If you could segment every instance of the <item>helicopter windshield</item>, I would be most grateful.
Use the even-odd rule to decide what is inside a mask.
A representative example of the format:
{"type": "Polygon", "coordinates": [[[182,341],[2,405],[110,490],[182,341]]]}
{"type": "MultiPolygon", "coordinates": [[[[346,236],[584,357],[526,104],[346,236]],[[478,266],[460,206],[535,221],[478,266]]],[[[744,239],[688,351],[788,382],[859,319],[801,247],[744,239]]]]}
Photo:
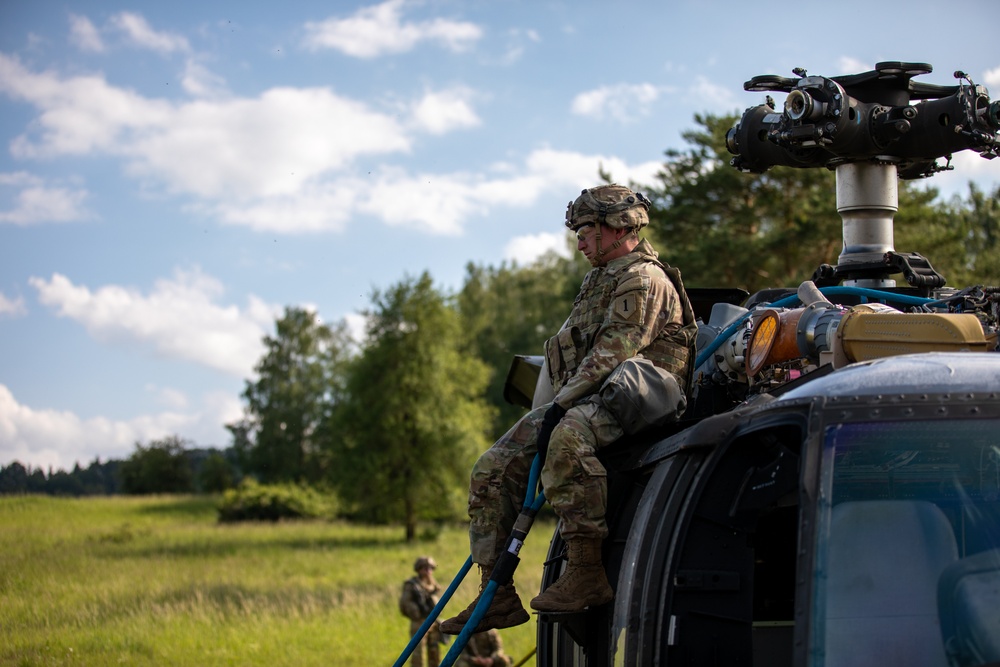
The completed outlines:
{"type": "Polygon", "coordinates": [[[814,590],[812,665],[979,665],[1000,659],[1000,419],[966,419],[952,420],[851,423],[831,426],[826,430],[814,590]]]}

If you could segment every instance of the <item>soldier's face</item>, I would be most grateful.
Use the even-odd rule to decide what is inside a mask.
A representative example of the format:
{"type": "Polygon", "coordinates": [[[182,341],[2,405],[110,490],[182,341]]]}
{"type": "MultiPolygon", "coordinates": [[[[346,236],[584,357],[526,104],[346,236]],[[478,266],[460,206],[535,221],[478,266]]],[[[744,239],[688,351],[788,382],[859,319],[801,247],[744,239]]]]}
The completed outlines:
{"type": "Polygon", "coordinates": [[[595,224],[588,224],[577,228],[576,233],[578,244],[578,249],[588,260],[593,266],[597,266],[597,262],[596,258],[597,254],[596,229],[595,224]]]}
{"type": "Polygon", "coordinates": [[[601,225],[600,241],[598,241],[596,224],[588,224],[578,228],[576,232],[578,244],[578,249],[588,260],[593,267],[604,266],[613,256],[618,256],[619,252],[614,252],[610,255],[598,256],[599,245],[603,247],[605,251],[625,234],[627,230],[616,229],[605,225],[601,225]]]}

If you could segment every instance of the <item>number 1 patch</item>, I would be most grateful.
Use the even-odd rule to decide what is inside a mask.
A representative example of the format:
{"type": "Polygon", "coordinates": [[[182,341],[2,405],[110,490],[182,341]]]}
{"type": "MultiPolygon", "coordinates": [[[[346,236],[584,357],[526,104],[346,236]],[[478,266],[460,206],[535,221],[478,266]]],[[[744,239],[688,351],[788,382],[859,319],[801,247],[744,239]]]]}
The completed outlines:
{"type": "Polygon", "coordinates": [[[636,321],[641,319],[641,306],[639,303],[636,292],[631,292],[616,298],[614,308],[615,315],[621,320],[630,321],[636,321]]]}

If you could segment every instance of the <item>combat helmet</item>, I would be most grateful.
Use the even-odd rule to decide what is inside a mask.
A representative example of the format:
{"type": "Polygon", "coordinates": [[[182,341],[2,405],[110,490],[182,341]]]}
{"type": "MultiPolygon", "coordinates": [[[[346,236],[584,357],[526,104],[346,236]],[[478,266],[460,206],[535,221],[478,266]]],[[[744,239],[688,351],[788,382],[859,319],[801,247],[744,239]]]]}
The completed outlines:
{"type": "Polygon", "coordinates": [[[430,567],[432,569],[436,569],[437,566],[435,561],[432,557],[428,556],[422,556],[418,557],[414,563],[414,571],[419,572],[422,568],[426,567],[430,567]]]}
{"type": "Polygon", "coordinates": [[[599,263],[604,255],[622,245],[628,236],[623,237],[607,248],[603,248],[601,242],[601,224],[614,229],[628,229],[634,236],[649,223],[648,211],[651,201],[641,193],[617,184],[609,184],[583,190],[576,200],[568,204],[565,225],[574,232],[586,225],[595,226],[597,251],[596,259],[599,263]]]}

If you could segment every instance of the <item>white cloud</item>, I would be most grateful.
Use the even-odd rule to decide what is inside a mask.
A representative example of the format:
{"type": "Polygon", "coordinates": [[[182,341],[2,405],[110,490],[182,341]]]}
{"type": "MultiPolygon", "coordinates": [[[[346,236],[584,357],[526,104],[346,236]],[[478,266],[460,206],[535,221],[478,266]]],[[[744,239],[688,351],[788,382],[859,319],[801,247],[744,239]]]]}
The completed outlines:
{"type": "Polygon", "coordinates": [[[652,103],[657,100],[661,92],[659,88],[649,83],[631,84],[622,83],[586,91],[575,96],[571,104],[571,113],[599,120],[607,118],[623,123],[629,123],[650,114],[652,103]]]}
{"type": "Polygon", "coordinates": [[[70,15],[70,42],[83,51],[99,53],[104,52],[106,48],[102,40],[98,30],[88,18],[75,15],[70,15]]]}
{"type": "Polygon", "coordinates": [[[347,327],[348,334],[352,342],[360,344],[366,338],[368,323],[368,317],[361,314],[352,312],[344,316],[344,321],[347,327]]]}
{"type": "Polygon", "coordinates": [[[472,93],[470,89],[463,87],[459,87],[437,92],[429,92],[414,104],[412,114],[415,126],[436,135],[441,135],[457,128],[469,128],[479,126],[482,122],[469,103],[472,93]]]}
{"type": "MultiPolygon", "coordinates": [[[[946,201],[957,195],[963,198],[967,198],[969,193],[969,181],[975,181],[979,186],[981,191],[992,192],[1000,183],[996,177],[996,159],[990,160],[985,159],[975,152],[970,150],[964,150],[953,154],[951,162],[952,170],[939,173],[930,178],[912,181],[919,187],[925,188],[936,188],[939,192],[939,199],[946,201]]],[[[946,161],[943,157],[936,161],[943,166],[946,161]]]]}
{"type": "Polygon", "coordinates": [[[135,173],[165,179],[172,189],[208,198],[236,197],[240,199],[280,197],[298,193],[314,179],[327,172],[344,168],[359,157],[409,150],[410,142],[401,125],[391,116],[374,112],[361,103],[338,96],[326,89],[275,88],[264,92],[258,99],[237,99],[214,102],[202,101],[182,105],[171,112],[169,120],[142,134],[121,148],[132,160],[131,167],[135,173]]]}
{"type": "Polygon", "coordinates": [[[168,387],[160,387],[151,383],[145,386],[145,390],[152,395],[157,403],[172,409],[181,409],[185,408],[190,404],[187,396],[184,392],[168,387]]]}
{"type": "Polygon", "coordinates": [[[101,76],[61,78],[52,72],[31,73],[16,60],[0,53],[0,91],[38,106],[40,114],[27,133],[14,139],[12,150],[17,158],[38,158],[69,154],[115,155],[125,160],[128,173],[144,180],[148,187],[192,196],[191,208],[227,224],[244,225],[258,231],[289,233],[340,231],[353,214],[369,213],[391,226],[411,224],[432,234],[460,234],[468,221],[494,208],[530,206],[545,190],[567,186],[578,188],[593,186],[599,163],[621,181],[651,182],[659,162],[630,166],[618,159],[541,149],[527,155],[516,169],[486,173],[414,173],[385,165],[362,177],[351,169],[359,159],[411,151],[412,140],[408,133],[418,127],[437,133],[480,123],[469,102],[475,93],[462,87],[427,93],[409,108],[414,117],[401,120],[323,88],[273,88],[254,98],[212,97],[179,103],[151,99],[108,85],[101,76]]]}
{"type": "Polygon", "coordinates": [[[48,185],[39,177],[23,172],[0,173],[0,188],[7,186],[18,190],[13,199],[13,207],[8,210],[0,210],[0,224],[9,223],[24,226],[40,223],[57,222],[75,222],[89,219],[93,216],[84,205],[89,195],[87,191],[82,189],[48,185]]]}
{"type": "Polygon", "coordinates": [[[472,215],[485,212],[482,195],[473,178],[465,174],[410,175],[401,170],[387,168],[382,170],[366,190],[366,199],[358,203],[358,210],[377,216],[390,226],[415,225],[433,234],[456,235],[461,233],[463,222],[472,215]]]}
{"type": "Polygon", "coordinates": [[[77,155],[95,152],[121,152],[128,132],[136,132],[164,126],[173,120],[170,103],[158,100],[148,100],[133,92],[109,86],[102,76],[81,76],[63,79],[51,72],[36,74],[25,69],[18,60],[0,53],[0,92],[28,102],[39,108],[41,114],[31,125],[41,133],[35,142],[23,134],[11,142],[11,153],[17,158],[41,158],[64,154],[77,155]]]}
{"type": "Polygon", "coordinates": [[[274,88],[255,98],[200,100],[176,105],[160,100],[146,99],[130,91],[110,87],[102,77],[87,76],[62,79],[51,73],[33,74],[16,60],[0,53],[0,91],[37,105],[41,113],[32,129],[38,131],[36,136],[21,135],[13,141],[12,150],[16,157],[36,158],[67,154],[109,153],[126,157],[131,172],[163,183],[169,190],[209,198],[235,198],[239,200],[295,194],[313,179],[331,170],[342,169],[357,157],[410,150],[410,142],[401,123],[388,114],[375,112],[363,104],[319,88],[274,88]]]}
{"type": "Polygon", "coordinates": [[[365,199],[359,199],[358,210],[377,216],[390,225],[413,224],[433,234],[460,235],[469,219],[497,207],[523,208],[534,204],[543,193],[563,189],[571,191],[597,185],[597,166],[602,166],[619,182],[651,183],[662,165],[656,161],[630,166],[618,158],[544,149],[539,149],[527,156],[522,167],[513,170],[506,165],[495,174],[485,176],[465,173],[412,175],[396,169],[385,169],[379,172],[365,190],[365,199]]]}
{"type": "Polygon", "coordinates": [[[55,309],[58,315],[80,322],[94,338],[103,341],[132,341],[151,348],[161,357],[189,361],[239,377],[249,377],[263,350],[262,338],[281,310],[278,306],[268,305],[251,295],[244,309],[216,304],[224,289],[220,282],[196,269],[189,271],[176,270],[173,279],[160,279],[149,294],[116,285],[104,286],[92,292],[88,287],[74,285],[67,277],[55,273],[49,281],[34,276],[28,280],[37,290],[42,303],[55,309]]]}
{"type": "Polygon", "coordinates": [[[482,36],[482,28],[472,23],[437,19],[419,22],[405,22],[401,20],[401,10],[405,4],[404,0],[388,0],[381,4],[360,9],[349,18],[331,18],[318,22],[305,23],[305,46],[311,50],[333,49],[358,58],[370,58],[393,53],[401,53],[411,50],[420,42],[435,42],[455,52],[462,52],[482,36]]]}
{"type": "Polygon", "coordinates": [[[142,435],[138,425],[99,418],[84,420],[71,412],[46,409],[38,410],[19,404],[6,386],[0,385],[0,457],[5,463],[16,460],[26,465],[67,469],[73,462],[90,458],[88,449],[115,458],[125,458],[132,444],[142,435]]]}
{"type": "MultiPolygon", "coordinates": [[[[983,76],[983,82],[987,87],[995,89],[1000,88],[1000,66],[998,66],[985,72],[983,76]]],[[[998,99],[997,95],[993,95],[993,99],[998,99]]]]}
{"type": "Polygon", "coordinates": [[[190,52],[190,47],[185,37],[165,32],[160,32],[153,29],[142,15],[131,12],[122,12],[110,18],[112,25],[117,29],[123,32],[134,45],[164,54],[169,54],[175,52],[190,52]]]}
{"type": "Polygon", "coordinates": [[[245,226],[260,232],[295,233],[340,232],[356,210],[358,194],[368,188],[368,183],[355,179],[343,179],[335,182],[308,184],[296,193],[259,199],[248,202],[236,202],[223,200],[205,210],[221,219],[224,224],[245,226]]]}
{"type": "Polygon", "coordinates": [[[613,181],[623,184],[636,183],[644,185],[654,183],[656,175],[662,168],[662,162],[654,160],[631,165],[617,157],[602,155],[588,155],[575,152],[546,149],[533,152],[526,161],[526,167],[529,174],[537,175],[541,187],[547,187],[546,182],[558,187],[570,186],[581,189],[598,185],[596,172],[598,164],[610,175],[613,181]]]}
{"type": "Polygon", "coordinates": [[[854,74],[869,71],[874,69],[874,63],[868,63],[853,57],[847,56],[843,56],[838,59],[837,64],[839,70],[839,74],[854,74]]]}
{"type": "Polygon", "coordinates": [[[697,76],[694,83],[689,87],[685,94],[685,101],[697,108],[705,107],[720,108],[728,110],[741,110],[745,105],[731,89],[713,83],[704,76],[697,76]]]}
{"type": "Polygon", "coordinates": [[[24,315],[27,311],[22,297],[11,299],[0,291],[0,316],[5,316],[16,317],[24,315]]]}
{"type": "Polygon", "coordinates": [[[540,34],[536,31],[532,29],[513,29],[508,31],[506,49],[500,59],[500,63],[507,66],[517,63],[524,55],[527,49],[527,43],[540,43],[542,40],[540,34]]]}
{"type": "Polygon", "coordinates": [[[541,234],[528,235],[517,237],[508,242],[503,251],[504,260],[516,261],[520,266],[528,265],[547,252],[552,251],[563,257],[571,258],[571,251],[565,233],[539,233],[541,234]]]}
{"type": "Polygon", "coordinates": [[[390,226],[411,225],[428,233],[439,235],[460,235],[469,221],[498,207],[523,208],[533,205],[546,191],[564,188],[569,192],[596,185],[598,166],[602,167],[621,183],[653,184],[662,164],[654,161],[631,165],[618,158],[540,148],[529,154],[521,165],[501,165],[486,175],[461,172],[437,174],[411,173],[399,168],[384,167],[364,178],[350,177],[309,186],[293,196],[274,197],[241,205],[230,202],[219,203],[212,211],[228,224],[245,225],[258,231],[290,233],[341,231],[352,217],[360,213],[372,215],[390,226]]]}
{"type": "Polygon", "coordinates": [[[212,72],[203,65],[193,60],[188,60],[182,78],[182,85],[186,92],[195,97],[210,98],[224,96],[228,93],[225,80],[212,72]]]}
{"type": "Polygon", "coordinates": [[[242,409],[238,398],[222,392],[211,392],[202,397],[200,404],[186,411],[166,411],[156,414],[139,416],[128,420],[113,420],[102,417],[82,418],[73,412],[48,409],[36,409],[19,403],[7,387],[0,383],[0,462],[5,465],[16,460],[27,466],[69,470],[78,462],[84,467],[99,456],[105,461],[110,458],[123,459],[131,455],[136,442],[147,443],[152,440],[177,435],[200,446],[226,447],[229,440],[223,425],[241,417],[242,409]]]}

